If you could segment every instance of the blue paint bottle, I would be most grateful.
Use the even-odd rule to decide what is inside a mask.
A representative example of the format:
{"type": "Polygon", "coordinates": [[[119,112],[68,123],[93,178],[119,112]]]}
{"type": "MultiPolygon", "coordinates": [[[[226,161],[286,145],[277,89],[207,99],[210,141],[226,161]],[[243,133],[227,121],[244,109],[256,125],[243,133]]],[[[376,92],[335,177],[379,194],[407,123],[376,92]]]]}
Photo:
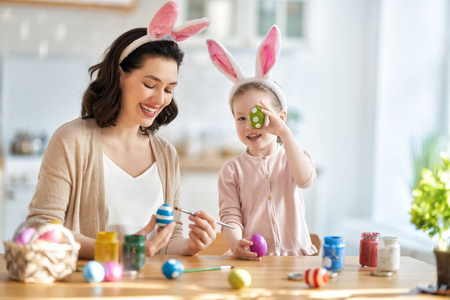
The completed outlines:
{"type": "Polygon", "coordinates": [[[323,253],[323,261],[322,263],[323,267],[330,271],[335,272],[340,272],[344,267],[344,252],[345,246],[343,237],[335,236],[324,236],[323,253]]]}

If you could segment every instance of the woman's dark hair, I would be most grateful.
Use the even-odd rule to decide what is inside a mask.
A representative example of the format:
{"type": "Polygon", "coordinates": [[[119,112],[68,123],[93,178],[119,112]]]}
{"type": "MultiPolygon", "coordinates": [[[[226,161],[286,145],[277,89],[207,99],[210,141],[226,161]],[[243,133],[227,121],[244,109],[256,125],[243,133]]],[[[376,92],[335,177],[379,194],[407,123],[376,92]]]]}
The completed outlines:
{"type": "MultiPolygon", "coordinates": [[[[89,72],[91,80],[97,72],[96,77],[89,85],[83,96],[81,115],[82,118],[94,118],[98,126],[102,128],[116,125],[116,121],[121,109],[121,92],[119,82],[120,77],[118,67],[119,58],[124,49],[133,41],[147,34],[147,28],[138,28],[129,31],[119,36],[105,52],[103,60],[99,63],[90,67],[89,72]]],[[[167,40],[161,40],[147,43],[139,47],[127,56],[120,65],[123,71],[127,73],[139,68],[143,67],[146,59],[151,58],[162,57],[176,61],[178,67],[181,65],[184,55],[177,43],[167,40]]],[[[163,125],[168,124],[175,119],[178,113],[178,109],[174,98],[158,115],[151,126],[147,127],[141,127],[141,133],[147,135],[155,132],[163,125]]]]}

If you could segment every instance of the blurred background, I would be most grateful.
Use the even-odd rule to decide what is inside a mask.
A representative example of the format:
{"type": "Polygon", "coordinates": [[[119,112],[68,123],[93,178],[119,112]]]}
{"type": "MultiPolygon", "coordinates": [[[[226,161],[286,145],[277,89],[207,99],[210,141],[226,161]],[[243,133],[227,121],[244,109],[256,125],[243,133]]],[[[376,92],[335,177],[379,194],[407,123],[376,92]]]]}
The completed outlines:
{"type": "MultiPolygon", "coordinates": [[[[180,15],[177,25],[184,21],[206,16],[212,23],[201,35],[180,43],[186,54],[175,96],[180,109],[178,119],[158,132],[178,148],[181,166],[181,202],[184,209],[194,210],[203,209],[218,217],[217,178],[223,163],[244,150],[235,133],[233,119],[227,102],[231,83],[210,63],[205,42],[206,37],[219,39],[232,53],[248,76],[253,75],[256,49],[272,24],[278,24],[282,33],[281,54],[272,74],[288,98],[288,123],[302,147],[311,153],[318,171],[317,184],[304,191],[309,230],[322,236],[337,235],[345,237],[347,255],[358,255],[361,232],[372,231],[399,237],[403,255],[409,255],[434,264],[431,248],[438,243],[410,224],[411,191],[414,185],[415,164],[413,159],[414,149],[435,136],[446,137],[449,129],[449,0],[178,0],[180,15]]],[[[66,0],[40,1],[26,0],[8,1],[0,0],[0,110],[2,178],[0,204],[0,239],[10,239],[18,225],[24,220],[35,187],[42,154],[50,137],[59,126],[79,116],[82,95],[89,82],[88,68],[97,62],[114,39],[129,29],[147,26],[152,16],[166,0],[66,0]]],[[[444,141],[442,151],[448,148],[444,141]]]]}

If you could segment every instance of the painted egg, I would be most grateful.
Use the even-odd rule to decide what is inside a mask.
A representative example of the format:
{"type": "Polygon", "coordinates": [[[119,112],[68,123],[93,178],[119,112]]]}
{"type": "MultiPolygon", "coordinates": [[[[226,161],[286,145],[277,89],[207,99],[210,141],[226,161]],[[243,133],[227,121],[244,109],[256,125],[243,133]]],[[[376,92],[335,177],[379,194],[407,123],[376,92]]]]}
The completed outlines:
{"type": "Polygon", "coordinates": [[[36,232],[36,228],[32,227],[28,227],[19,233],[19,235],[15,238],[14,242],[17,244],[21,245],[25,245],[28,244],[35,233],[36,232]]]}
{"type": "Polygon", "coordinates": [[[42,234],[39,238],[39,239],[43,239],[54,243],[60,243],[62,238],[62,235],[60,231],[56,230],[52,230],[42,234]]]}
{"type": "MultiPolygon", "coordinates": [[[[49,242],[60,243],[62,239],[63,235],[62,234],[59,230],[50,230],[50,231],[43,233],[39,238],[39,239],[43,239],[49,241],[49,242]]],[[[49,223],[51,224],[55,224],[60,225],[62,226],[61,222],[58,221],[58,220],[54,220],[49,223]]]]}
{"type": "Polygon", "coordinates": [[[249,114],[249,118],[250,124],[253,128],[259,129],[263,127],[265,122],[265,116],[261,111],[261,107],[259,106],[254,106],[251,110],[249,114]]]}
{"type": "Polygon", "coordinates": [[[156,221],[158,226],[160,227],[164,227],[168,224],[173,221],[173,210],[171,206],[165,203],[166,204],[161,205],[157,211],[156,214],[156,221]]]}
{"type": "Polygon", "coordinates": [[[96,261],[90,261],[83,267],[83,271],[82,272],[84,277],[87,282],[102,282],[105,277],[105,270],[101,263],[100,263],[96,261]]]}
{"type": "Polygon", "coordinates": [[[329,280],[329,276],[328,271],[324,268],[312,268],[305,271],[304,278],[305,281],[310,287],[317,288],[327,284],[329,280]]]}
{"type": "Polygon", "coordinates": [[[104,264],[105,277],[104,279],[109,282],[121,280],[123,274],[123,270],[120,264],[114,261],[109,261],[104,264]]]}
{"type": "Polygon", "coordinates": [[[184,268],[183,264],[179,261],[175,259],[169,259],[164,263],[162,267],[162,271],[166,278],[171,279],[175,279],[181,276],[184,270],[184,268]]]}
{"type": "Polygon", "coordinates": [[[253,245],[249,247],[251,251],[256,253],[257,255],[257,257],[261,257],[265,255],[267,251],[267,243],[263,236],[262,236],[258,234],[254,234],[251,238],[250,240],[253,242],[253,245]]]}
{"type": "Polygon", "coordinates": [[[230,274],[229,273],[228,280],[231,286],[237,289],[250,286],[251,282],[251,276],[249,272],[244,269],[236,268],[238,269],[234,269],[230,274]]]}

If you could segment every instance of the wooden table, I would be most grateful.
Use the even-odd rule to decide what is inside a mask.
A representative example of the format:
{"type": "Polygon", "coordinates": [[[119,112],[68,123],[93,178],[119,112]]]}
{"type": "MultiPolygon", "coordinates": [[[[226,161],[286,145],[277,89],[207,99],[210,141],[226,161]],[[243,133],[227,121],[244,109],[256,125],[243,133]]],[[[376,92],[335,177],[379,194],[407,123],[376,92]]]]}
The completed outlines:
{"type": "Polygon", "coordinates": [[[0,299],[41,299],[72,298],[83,299],[101,297],[132,297],[150,299],[252,299],[359,299],[365,298],[374,299],[446,299],[441,296],[422,294],[417,290],[418,283],[436,283],[436,271],[434,266],[409,257],[401,257],[401,269],[391,277],[375,277],[370,275],[371,268],[360,268],[357,257],[346,257],[344,269],[337,278],[333,279],[325,286],[319,289],[308,288],[305,282],[288,280],[286,275],[291,272],[302,273],[307,269],[320,266],[322,258],[313,256],[305,257],[288,257],[266,256],[259,262],[239,260],[233,257],[204,255],[192,256],[157,256],[148,258],[144,267],[135,277],[128,276],[117,282],[86,283],[81,272],[75,272],[63,281],[50,284],[29,284],[13,281],[8,278],[4,258],[0,255],[0,299]],[[225,270],[185,273],[177,279],[169,280],[164,277],[161,271],[162,264],[169,258],[175,258],[181,261],[186,269],[201,268],[228,265],[246,269],[252,275],[252,283],[250,287],[239,290],[232,289],[227,280],[230,270],[225,270]]]}

